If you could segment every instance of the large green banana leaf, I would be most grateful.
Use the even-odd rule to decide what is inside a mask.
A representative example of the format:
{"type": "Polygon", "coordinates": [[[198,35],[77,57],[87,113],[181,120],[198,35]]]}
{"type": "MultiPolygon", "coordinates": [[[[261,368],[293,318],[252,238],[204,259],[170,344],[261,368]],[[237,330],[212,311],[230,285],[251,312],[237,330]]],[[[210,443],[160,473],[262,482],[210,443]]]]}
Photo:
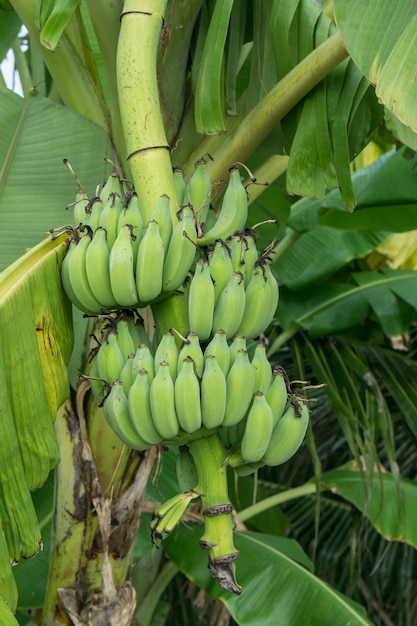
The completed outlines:
{"type": "Polygon", "coordinates": [[[29,99],[24,99],[4,88],[0,88],[0,181],[0,270],[6,267],[24,253],[27,248],[37,244],[51,228],[73,223],[72,210],[64,210],[75,198],[77,187],[62,159],[67,158],[81,179],[81,184],[89,194],[93,195],[97,185],[105,180],[109,167],[104,161],[104,157],[112,157],[109,141],[102,129],[68,109],[34,93],[29,99]]]}
{"type": "Polygon", "coordinates": [[[376,96],[406,125],[417,131],[417,113],[415,105],[417,94],[417,87],[415,79],[415,56],[417,25],[417,4],[414,0],[392,4],[391,0],[369,0],[365,2],[358,2],[354,0],[334,0],[335,17],[345,45],[355,63],[372,84],[376,85],[376,96]]]}

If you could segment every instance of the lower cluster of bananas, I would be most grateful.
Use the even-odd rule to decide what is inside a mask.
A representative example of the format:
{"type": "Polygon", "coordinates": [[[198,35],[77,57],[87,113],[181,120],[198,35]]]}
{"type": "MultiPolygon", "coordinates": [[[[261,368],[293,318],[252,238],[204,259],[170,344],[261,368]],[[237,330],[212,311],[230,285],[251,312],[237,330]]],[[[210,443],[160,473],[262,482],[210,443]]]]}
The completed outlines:
{"type": "Polygon", "coordinates": [[[245,465],[245,471],[264,465],[278,465],[289,459],[302,444],[308,423],[308,412],[305,402],[296,391],[292,391],[285,373],[279,366],[273,369],[266,355],[264,343],[257,344],[250,359],[246,337],[239,333],[230,343],[223,329],[218,329],[209,343],[202,347],[197,334],[191,331],[178,348],[175,332],[167,331],[153,351],[129,316],[119,317],[118,322],[113,319],[110,329],[98,350],[90,377],[92,389],[103,408],[109,424],[123,441],[132,449],[145,450],[154,445],[183,445],[218,431],[229,456],[225,463],[237,468],[245,465]]]}

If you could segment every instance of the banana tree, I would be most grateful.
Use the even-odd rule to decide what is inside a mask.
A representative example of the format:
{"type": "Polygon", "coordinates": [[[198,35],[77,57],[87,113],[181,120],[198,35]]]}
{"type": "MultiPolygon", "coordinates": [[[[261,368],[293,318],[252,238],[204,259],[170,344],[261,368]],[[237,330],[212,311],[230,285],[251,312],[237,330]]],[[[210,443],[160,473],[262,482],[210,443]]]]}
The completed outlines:
{"type": "MultiPolygon", "coordinates": [[[[10,0],[1,4],[2,56],[12,47],[23,89],[23,98],[0,86],[1,144],[0,293],[2,377],[1,422],[3,446],[0,494],[2,581],[1,623],[81,624],[180,623],[197,620],[197,611],[186,598],[184,584],[207,608],[206,623],[306,623],[381,623],[363,581],[353,592],[348,583],[327,579],[320,552],[311,551],[314,536],[303,542],[294,511],[299,500],[317,517],[308,519],[320,537],[319,509],[356,512],[386,541],[403,542],[414,552],[417,538],[410,522],[415,484],[411,468],[398,470],[394,418],[415,437],[415,361],[396,350],[392,338],[409,334],[416,320],[415,271],[389,268],[379,252],[379,265],[372,264],[378,249],[393,234],[415,228],[415,120],[413,48],[417,3],[399,8],[393,17],[389,1],[374,0],[361,7],[352,0],[275,2],[144,0],[94,2],[10,0]],[[151,269],[137,288],[142,297],[118,308],[131,310],[138,341],[155,349],[170,329],[177,331],[177,347],[192,329],[187,306],[203,245],[238,230],[252,233],[264,274],[272,264],[281,297],[273,307],[246,347],[252,356],[260,336],[273,366],[285,366],[293,385],[301,384],[312,418],[303,450],[280,470],[251,466],[247,477],[226,469],[223,443],[206,436],[187,440],[200,477],[178,500],[178,447],[185,441],[168,432],[156,445],[129,445],[105,413],[106,400],[95,374],[99,347],[107,342],[110,301],[98,311],[71,292],[72,279],[65,269],[76,240],[78,250],[88,242],[88,220],[105,197],[123,197],[126,210],[137,202],[142,225],[165,224],[186,232],[186,210],[193,203],[195,231],[191,260],[178,284],[174,280],[155,290],[158,261],[153,243],[151,269]],[[228,559],[217,560],[209,524],[230,538],[228,559]],[[244,189],[244,218],[225,198],[233,179],[244,189]],[[175,504],[172,533],[159,524],[164,500],[175,504]],[[375,144],[383,156],[362,168],[358,156],[375,144]],[[190,189],[201,168],[206,186],[199,205],[190,189]],[[322,442],[319,424],[331,415],[334,439],[322,442]],[[222,481],[213,501],[206,497],[219,467],[222,481]],[[162,199],[169,212],[154,220],[162,199]],[[227,516],[208,515],[227,503],[227,516]],[[190,504],[198,496],[206,513],[190,504]]],[[[209,281],[199,297],[198,323],[208,308],[209,281]]],[[[124,294],[129,274],[117,273],[110,287],[124,294]]],[[[172,276],[178,259],[178,247],[164,268],[172,276]]],[[[226,307],[222,326],[237,312],[226,307]]],[[[193,240],[192,229],[180,242],[193,240]]],[[[169,406],[161,409],[166,424],[169,406]]]]}

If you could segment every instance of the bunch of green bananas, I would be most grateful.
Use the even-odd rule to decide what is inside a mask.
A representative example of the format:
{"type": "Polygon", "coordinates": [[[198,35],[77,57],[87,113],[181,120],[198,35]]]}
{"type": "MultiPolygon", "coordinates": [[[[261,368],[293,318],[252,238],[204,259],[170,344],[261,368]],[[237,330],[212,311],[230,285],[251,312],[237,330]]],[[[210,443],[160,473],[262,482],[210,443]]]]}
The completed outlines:
{"type": "Polygon", "coordinates": [[[170,199],[165,195],[161,196],[152,211],[149,220],[144,224],[136,192],[132,191],[125,193],[120,178],[113,172],[97,196],[89,199],[80,186],[73,204],[75,228],[61,270],[62,284],[70,300],[82,311],[91,315],[97,315],[104,310],[112,310],[122,308],[141,308],[161,297],[161,293],[175,290],[182,285],[195,258],[197,235],[193,211],[190,206],[184,206],[179,213],[177,224],[173,225],[170,210],[170,199]]]}
{"type": "Polygon", "coordinates": [[[255,463],[278,465],[292,456],[303,440],[308,422],[308,412],[302,399],[292,392],[285,373],[280,367],[273,370],[266,356],[264,343],[257,345],[250,360],[245,336],[240,334],[228,343],[224,330],[218,329],[206,347],[201,345],[197,334],[192,331],[178,348],[175,332],[167,331],[154,351],[130,316],[119,314],[116,318],[110,317],[109,331],[98,350],[91,373],[92,388],[111,426],[122,440],[132,449],[145,450],[154,445],[183,445],[218,431],[227,451],[233,453],[228,463],[234,467],[255,463]],[[284,436],[282,422],[288,424],[284,436]]]}
{"type": "Polygon", "coordinates": [[[233,524],[226,477],[229,468],[241,475],[247,475],[264,465],[278,465],[289,459],[302,444],[309,420],[307,405],[300,392],[293,391],[283,368],[272,368],[262,343],[247,343],[265,332],[275,314],[279,296],[278,283],[271,269],[274,240],[262,253],[258,251],[256,230],[245,229],[248,213],[248,198],[237,165],[232,166],[220,209],[215,212],[211,204],[212,190],[207,160],[201,158],[187,182],[179,167],[173,171],[178,204],[182,206],[176,223],[172,222],[169,197],[162,195],[145,225],[135,191],[124,192],[120,178],[112,173],[97,196],[89,200],[79,184],[74,210],[75,230],[62,266],[62,282],[71,301],[83,311],[107,320],[107,330],[99,342],[89,375],[91,387],[111,427],[127,446],[136,450],[145,450],[155,445],[173,445],[179,447],[177,474],[182,493],[157,508],[151,525],[153,538],[157,541],[171,531],[193,499],[201,499],[206,529],[199,545],[208,551],[210,572],[229,592],[241,593],[234,574],[234,562],[239,556],[233,545],[233,524]],[[186,332],[184,337],[171,327],[168,300],[174,292],[182,297],[186,332]],[[155,324],[152,340],[145,331],[137,310],[149,304],[155,324]]]}

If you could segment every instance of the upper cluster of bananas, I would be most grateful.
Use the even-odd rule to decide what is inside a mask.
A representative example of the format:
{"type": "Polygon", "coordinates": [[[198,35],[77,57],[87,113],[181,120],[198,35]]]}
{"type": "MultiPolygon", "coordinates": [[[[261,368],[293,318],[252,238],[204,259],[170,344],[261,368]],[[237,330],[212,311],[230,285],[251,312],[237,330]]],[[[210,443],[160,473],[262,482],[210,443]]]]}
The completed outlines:
{"type": "Polygon", "coordinates": [[[98,350],[91,373],[92,390],[101,403],[109,424],[123,441],[132,449],[143,450],[158,444],[173,444],[182,445],[218,430],[223,443],[230,456],[228,463],[234,467],[244,466],[247,472],[254,471],[259,464],[277,465],[284,462],[294,454],[303,441],[308,423],[308,410],[302,398],[291,390],[288,380],[282,368],[272,368],[265,352],[265,346],[259,342],[250,359],[245,335],[236,335],[232,342],[228,342],[224,330],[218,329],[203,350],[197,333],[191,332],[178,348],[175,332],[167,331],[153,351],[131,316],[124,314],[117,319],[110,317],[110,329],[98,350]]]}
{"type": "Polygon", "coordinates": [[[132,190],[125,194],[119,177],[112,173],[98,195],[90,199],[80,188],[74,205],[75,235],[71,241],[61,271],[63,286],[71,301],[85,313],[96,315],[105,310],[142,307],[157,299],[162,292],[175,290],[183,283],[195,257],[197,233],[192,209],[188,206],[183,207],[174,226],[172,221],[168,196],[162,195],[153,210],[147,223],[143,221],[136,193],[132,190]]]}

